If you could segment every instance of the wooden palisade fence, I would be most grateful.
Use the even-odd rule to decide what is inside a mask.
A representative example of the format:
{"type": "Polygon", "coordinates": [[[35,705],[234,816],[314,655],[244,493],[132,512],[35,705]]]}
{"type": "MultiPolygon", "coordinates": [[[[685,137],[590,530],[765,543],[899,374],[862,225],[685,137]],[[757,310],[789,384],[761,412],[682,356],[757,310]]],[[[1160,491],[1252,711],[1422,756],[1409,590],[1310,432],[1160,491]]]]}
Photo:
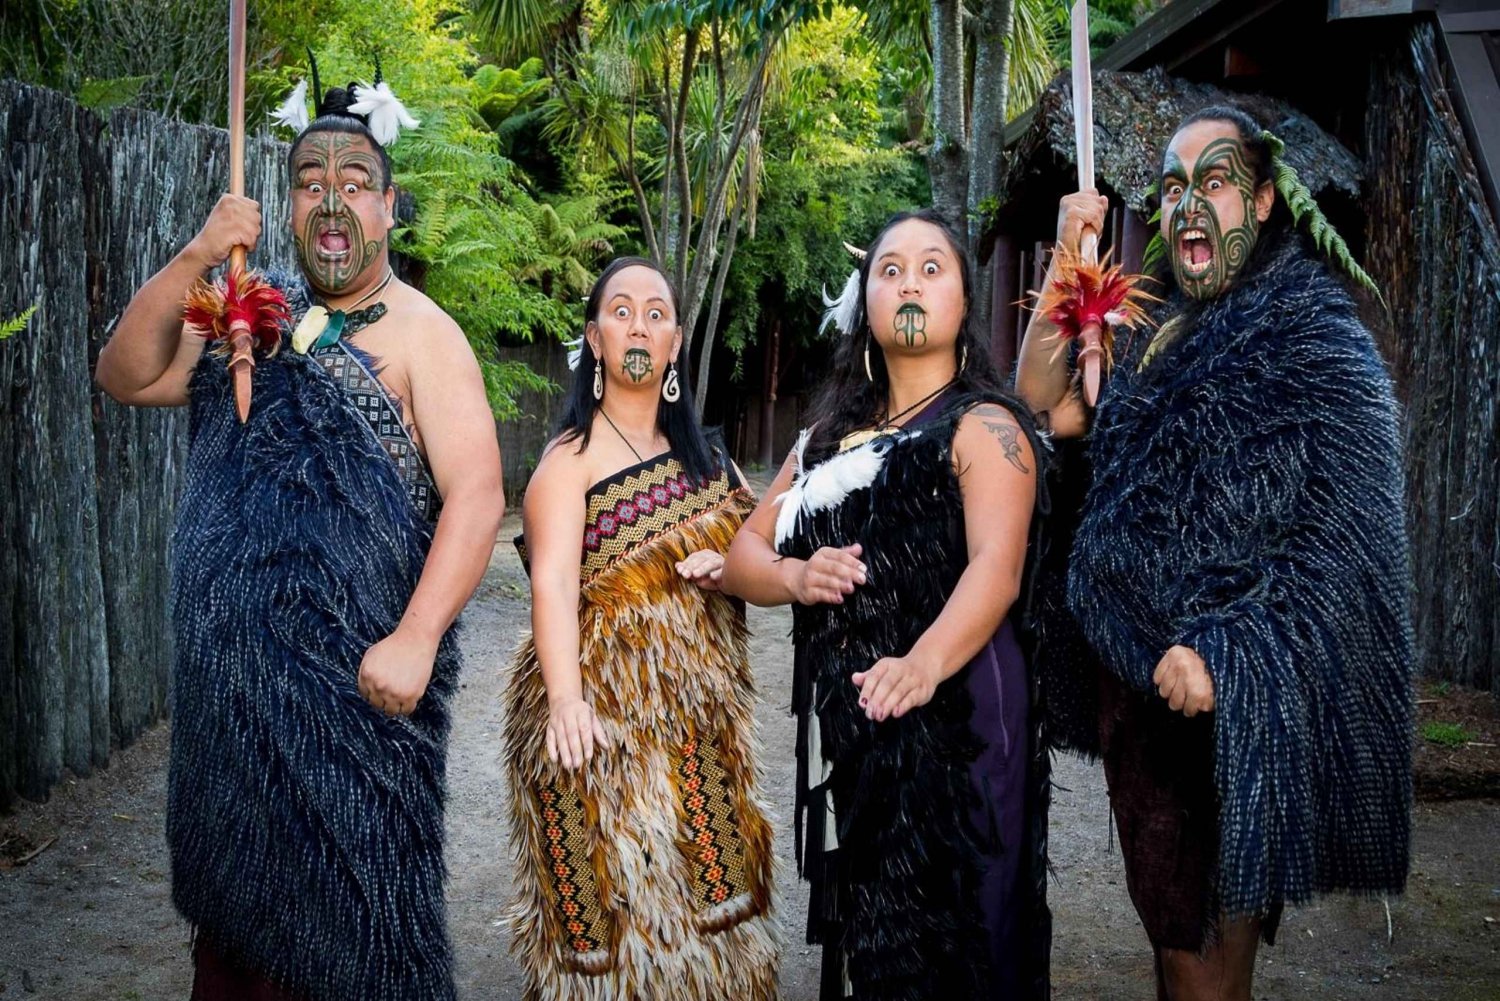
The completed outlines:
{"type": "MultiPolygon", "coordinates": [[[[0,80],[0,318],[40,304],[26,329],[0,344],[0,808],[20,797],[43,798],[66,769],[85,775],[165,713],[172,647],[168,618],[168,551],[183,454],[186,413],[124,409],[93,386],[92,369],[99,348],[132,293],[194,234],[227,184],[227,133],[125,108],[100,118],[59,93],[0,80]]],[[[247,148],[247,191],[263,205],[264,231],[254,259],[290,263],[283,144],[257,138],[247,148]]]]}

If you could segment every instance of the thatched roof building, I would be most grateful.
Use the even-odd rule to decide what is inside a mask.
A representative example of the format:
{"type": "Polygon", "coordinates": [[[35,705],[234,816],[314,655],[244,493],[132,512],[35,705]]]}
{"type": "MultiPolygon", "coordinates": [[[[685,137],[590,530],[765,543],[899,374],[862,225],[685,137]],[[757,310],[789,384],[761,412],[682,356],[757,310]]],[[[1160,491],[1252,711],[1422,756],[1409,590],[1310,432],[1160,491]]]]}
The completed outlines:
{"type": "MultiPolygon", "coordinates": [[[[1372,322],[1402,399],[1415,589],[1412,604],[1425,674],[1500,692],[1500,226],[1500,0],[1174,0],[1095,62],[1096,172],[1100,186],[1115,204],[1103,240],[1129,267],[1137,264],[1149,235],[1158,158],[1178,120],[1194,109],[1233,98],[1287,142],[1287,155],[1383,290],[1390,311],[1371,310],[1372,322]]],[[[1070,84],[1059,78],[1010,130],[1003,200],[979,248],[995,276],[993,351],[1003,369],[1013,361],[1022,317],[1013,304],[1040,281],[1055,227],[1058,198],[1076,187],[1070,84]]]]}

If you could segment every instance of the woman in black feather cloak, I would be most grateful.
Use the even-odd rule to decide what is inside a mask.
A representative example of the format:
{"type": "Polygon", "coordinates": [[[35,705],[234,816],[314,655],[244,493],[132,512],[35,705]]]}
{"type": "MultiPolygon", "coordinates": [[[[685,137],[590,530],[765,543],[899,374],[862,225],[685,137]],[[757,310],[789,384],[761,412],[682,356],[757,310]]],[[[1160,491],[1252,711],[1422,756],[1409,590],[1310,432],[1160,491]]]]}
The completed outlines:
{"type": "MultiPolygon", "coordinates": [[[[1027,332],[1017,379],[1021,395],[1064,437],[1090,430],[1091,482],[1073,540],[1066,604],[1102,663],[1099,685],[1100,743],[1131,894],[1155,951],[1159,999],[1248,998],[1258,941],[1271,942],[1282,907],[1334,889],[1373,895],[1401,892],[1408,869],[1414,660],[1397,410],[1389,377],[1347,290],[1291,219],[1288,196],[1314,220],[1308,229],[1368,285],[1280,155],[1280,141],[1237,109],[1211,108],[1184,121],[1163,157],[1161,231],[1172,272],[1158,330],[1120,351],[1095,413],[1089,415],[1040,313],[1027,332]]],[[[1082,229],[1101,229],[1108,203],[1091,190],[1063,199],[1058,242],[1076,249],[1082,229]]],[[[1049,677],[1048,691],[1067,691],[1069,678],[1049,677]]]]}
{"type": "Polygon", "coordinates": [[[821,998],[904,1001],[1045,997],[1050,933],[1044,894],[1046,759],[1032,723],[1030,679],[1011,616],[1022,588],[1042,450],[1025,407],[1001,391],[986,350],[968,326],[969,264],[959,242],[931,212],[896,216],[877,237],[833,313],[843,334],[810,427],[730,549],[722,581],[725,590],[759,604],[793,604],[795,660],[793,710],[798,716],[797,819],[800,869],[812,886],[807,941],[824,945],[821,998]]]}

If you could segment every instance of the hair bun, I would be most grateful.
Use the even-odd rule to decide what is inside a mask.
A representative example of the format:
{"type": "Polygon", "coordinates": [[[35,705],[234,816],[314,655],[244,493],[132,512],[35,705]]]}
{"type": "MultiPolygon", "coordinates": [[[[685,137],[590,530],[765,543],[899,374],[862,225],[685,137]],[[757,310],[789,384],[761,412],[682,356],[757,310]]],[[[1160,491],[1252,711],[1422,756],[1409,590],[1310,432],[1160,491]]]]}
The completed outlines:
{"type": "Polygon", "coordinates": [[[356,85],[352,81],[347,88],[334,87],[329,89],[322,97],[317,109],[317,116],[330,115],[339,115],[356,119],[363,122],[365,117],[349,110],[357,101],[354,91],[356,85]]]}

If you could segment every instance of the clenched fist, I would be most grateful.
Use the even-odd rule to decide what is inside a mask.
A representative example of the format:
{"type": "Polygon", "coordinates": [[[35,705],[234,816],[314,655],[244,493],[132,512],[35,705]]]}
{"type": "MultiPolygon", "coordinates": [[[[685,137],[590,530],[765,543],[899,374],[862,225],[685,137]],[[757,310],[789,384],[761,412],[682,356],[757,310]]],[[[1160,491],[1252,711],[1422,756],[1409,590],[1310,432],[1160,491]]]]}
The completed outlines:
{"type": "Polygon", "coordinates": [[[431,677],[437,650],[436,643],[410,633],[404,633],[399,629],[368,649],[361,663],[358,680],[359,693],[372,705],[389,715],[411,715],[424,694],[431,677]]]}
{"type": "Polygon", "coordinates": [[[1159,663],[1153,675],[1159,694],[1168,701],[1170,708],[1191,718],[1200,712],[1211,712],[1215,709],[1214,686],[1203,659],[1193,649],[1176,644],[1168,650],[1159,663]]]}
{"type": "Polygon", "coordinates": [[[1082,235],[1085,230],[1091,230],[1096,234],[1102,233],[1109,206],[1108,199],[1099,195],[1096,188],[1065,195],[1060,202],[1056,240],[1058,244],[1075,253],[1079,251],[1082,235]]]}
{"type": "Polygon", "coordinates": [[[225,193],[220,197],[200,231],[189,244],[185,251],[198,259],[206,270],[218,266],[227,260],[233,247],[244,246],[248,252],[255,248],[261,231],[261,212],[259,204],[252,199],[225,193]]]}

